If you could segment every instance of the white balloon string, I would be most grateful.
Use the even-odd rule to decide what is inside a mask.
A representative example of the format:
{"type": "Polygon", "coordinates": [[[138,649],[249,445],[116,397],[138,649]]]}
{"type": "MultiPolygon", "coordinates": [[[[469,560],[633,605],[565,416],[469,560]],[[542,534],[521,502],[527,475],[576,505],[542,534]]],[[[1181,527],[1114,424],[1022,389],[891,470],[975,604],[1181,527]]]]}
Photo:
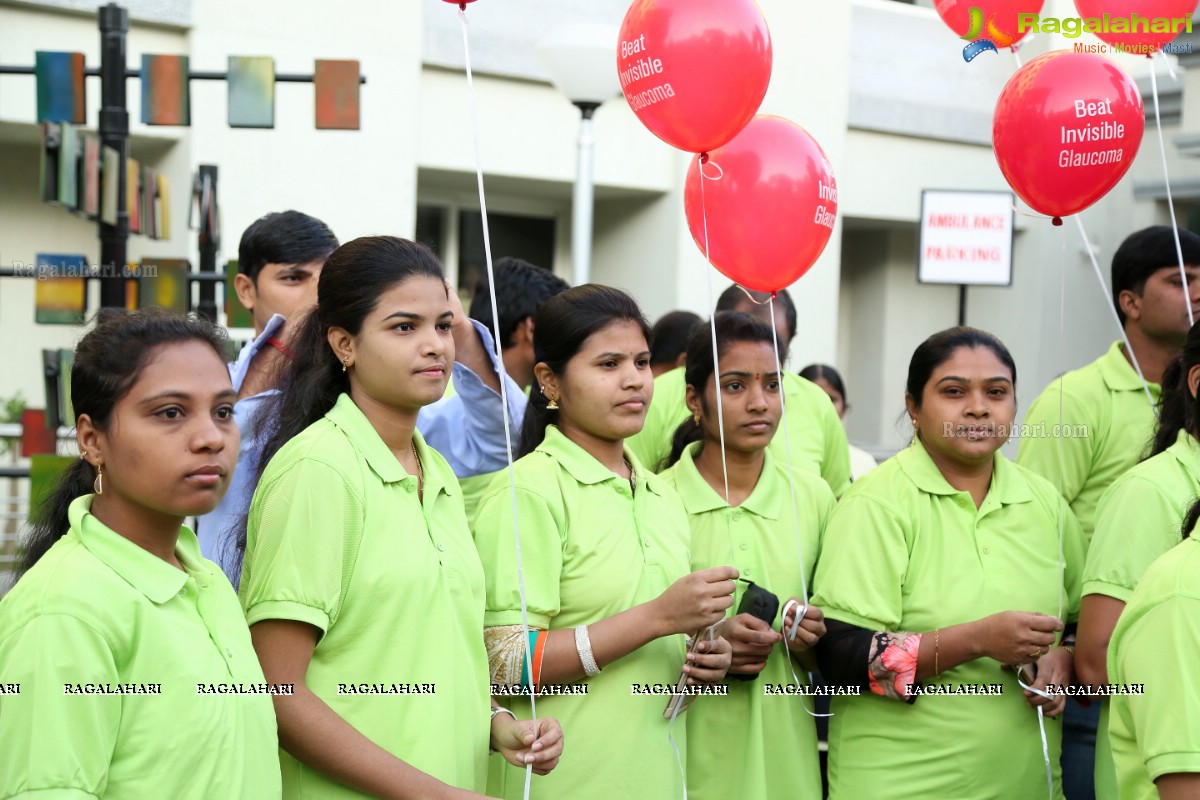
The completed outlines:
{"type": "Polygon", "coordinates": [[[1016,61],[1018,69],[1023,65],[1019,55],[1019,50],[1032,42],[1036,37],[1034,33],[1029,33],[1019,41],[1009,47],[1012,52],[1016,61]]]}
{"type": "Polygon", "coordinates": [[[682,778],[683,793],[682,794],[683,800],[687,800],[686,772],[680,750],[673,736],[673,727],[682,707],[682,702],[676,704],[668,724],[668,740],[677,762],[682,778]]]}
{"type": "MultiPolygon", "coordinates": [[[[718,347],[716,332],[716,306],[713,273],[715,269],[710,260],[705,185],[708,180],[719,180],[724,176],[720,168],[703,154],[698,156],[698,164],[705,260],[708,266],[707,275],[708,307],[712,309],[709,324],[713,357],[713,379],[716,404],[725,503],[725,519],[729,549],[729,566],[735,567],[735,552],[732,527],[732,509],[723,418],[723,399],[721,387],[718,347]],[[716,175],[711,177],[705,173],[705,165],[710,165],[717,170],[716,175]]],[[[672,716],[668,734],[684,779],[684,800],[687,800],[686,775],[678,750],[671,733],[678,707],[672,716]]],[[[713,628],[709,627],[710,640],[714,640],[713,628]]],[[[696,387],[702,398],[705,388],[696,387]]],[[[730,615],[736,613],[736,608],[731,608],[730,615]]]]}
{"type": "MultiPolygon", "coordinates": [[[[538,729],[536,706],[537,687],[533,675],[534,667],[529,639],[529,626],[517,501],[515,487],[515,474],[507,388],[508,377],[503,363],[498,307],[484,188],[481,143],[473,84],[467,19],[464,11],[460,8],[459,15],[463,38],[465,70],[468,92],[468,101],[475,155],[478,190],[480,204],[486,267],[492,315],[495,354],[499,372],[502,409],[513,525],[521,614],[522,636],[525,652],[525,662],[529,670],[531,718],[535,735],[538,729]]],[[[524,800],[529,800],[533,765],[528,763],[525,770],[524,800]]]]}
{"type": "Polygon", "coordinates": [[[1113,303],[1111,293],[1104,278],[1095,254],[1082,223],[1080,214],[1073,215],[1098,282],[1105,297],[1105,304],[1110,311],[1119,330],[1128,356],[1141,382],[1147,400],[1157,420],[1158,411],[1147,382],[1113,303]]]}
{"type": "Polygon", "coordinates": [[[1168,171],[1164,137],[1161,122],[1158,84],[1153,62],[1151,62],[1150,69],[1151,82],[1155,119],[1160,150],[1160,154],[1169,213],[1181,278],[1182,291],[1190,327],[1195,322],[1190,298],[1190,291],[1183,257],[1178,225],[1174,209],[1172,193],[1168,171]]]}
{"type": "Polygon", "coordinates": [[[808,608],[807,604],[801,604],[793,598],[788,600],[784,606],[781,618],[781,632],[789,639],[794,639],[797,632],[800,626],[802,619],[808,608]],[[799,609],[791,626],[785,632],[783,624],[789,610],[794,606],[799,609]]]}
{"type": "Polygon", "coordinates": [[[1177,82],[1178,78],[1170,59],[1162,49],[1157,52],[1161,55],[1170,76],[1172,80],[1177,82]]]}
{"type": "Polygon", "coordinates": [[[1065,570],[1063,546],[1064,512],[1065,501],[1062,499],[1064,490],[1064,460],[1062,448],[1063,444],[1065,353],[1065,346],[1066,244],[1065,229],[1062,229],[1061,237],[1064,256],[1060,261],[1060,313],[1058,339],[1059,403],[1057,436],[1059,493],[1058,518],[1058,619],[1063,620],[1065,600],[1064,574],[1065,570]]]}
{"type": "Polygon", "coordinates": [[[712,181],[721,180],[723,177],[723,170],[717,163],[705,158],[701,155],[701,160],[699,166],[699,171],[702,177],[712,181]],[[714,171],[714,174],[710,175],[706,170],[714,171]]]}
{"type": "MultiPolygon", "coordinates": [[[[808,608],[807,603],[801,604],[793,598],[788,600],[784,607],[780,618],[781,626],[781,633],[787,638],[781,643],[784,649],[784,657],[788,665],[795,685],[801,687],[801,682],[794,667],[790,649],[788,648],[787,641],[794,639],[803,618],[808,608]],[[794,621],[790,628],[785,628],[786,624],[785,620],[788,612],[794,605],[797,609],[794,621]]],[[[811,716],[826,718],[834,716],[834,713],[818,713],[814,710],[810,710],[803,700],[803,694],[800,694],[802,708],[811,716]]],[[[813,678],[811,671],[808,675],[808,685],[812,686],[813,678]]]]}
{"type": "MultiPolygon", "coordinates": [[[[1048,793],[1050,800],[1054,800],[1053,777],[1052,763],[1049,754],[1048,741],[1045,726],[1045,718],[1042,706],[1037,706],[1037,713],[1047,779],[1048,793]]],[[[1025,683],[1021,677],[1021,673],[1028,665],[1021,665],[1016,668],[1017,683],[1024,689],[1047,700],[1054,700],[1053,696],[1046,692],[1025,683]]]]}
{"type": "MultiPolygon", "coordinates": [[[[686,771],[681,753],[673,736],[673,729],[677,718],[684,707],[684,702],[680,701],[675,704],[668,723],[668,741],[674,753],[681,774],[683,790],[683,800],[687,800],[686,771]]],[[[710,644],[715,642],[716,638],[713,625],[697,635],[697,642],[702,634],[707,633],[710,644]]],[[[689,652],[695,647],[689,646],[689,652]]]]}
{"type": "Polygon", "coordinates": [[[791,442],[789,436],[784,384],[784,375],[779,353],[778,333],[774,321],[774,292],[767,304],[770,311],[772,338],[776,369],[780,383],[780,406],[781,428],[786,454],[788,480],[791,500],[792,519],[799,563],[803,603],[807,607],[809,600],[797,503],[794,480],[791,442]]]}
{"type": "Polygon", "coordinates": [[[1022,210],[1014,203],[1010,203],[1010,208],[1015,214],[1032,219],[1042,220],[1046,221],[1054,219],[1048,216],[1022,210]]]}
{"type": "MultiPolygon", "coordinates": [[[[710,320],[710,329],[713,358],[713,377],[716,401],[718,428],[721,447],[721,462],[725,501],[728,507],[725,512],[729,550],[730,566],[735,566],[735,553],[731,520],[732,508],[723,419],[723,399],[721,387],[718,347],[716,331],[716,305],[713,275],[715,267],[711,264],[707,219],[705,184],[707,180],[719,180],[724,176],[719,166],[701,154],[699,160],[701,209],[705,259],[708,266],[707,275],[708,305],[712,310],[710,320]],[[709,164],[718,171],[716,177],[709,177],[704,170],[709,164]]],[[[703,387],[697,387],[698,391],[703,392],[703,387]]]]}
{"type": "MultiPolygon", "coordinates": [[[[774,292],[767,301],[770,314],[773,349],[776,369],[780,383],[780,404],[781,432],[783,436],[784,448],[787,455],[787,473],[791,504],[793,528],[795,538],[803,601],[791,629],[789,639],[794,638],[802,617],[809,607],[809,598],[804,557],[795,487],[791,442],[789,437],[784,374],[779,352],[778,332],[774,322],[774,292]]],[[[795,682],[798,687],[800,682],[792,664],[791,654],[784,640],[785,656],[795,682]]],[[[802,702],[802,707],[812,716],[832,716],[832,714],[818,714],[811,710],[802,702]]],[[[809,685],[812,685],[813,677],[809,672],[809,685]]],[[[784,605],[784,617],[789,605],[784,605]]],[[[781,615],[781,632],[783,619],[781,615]]]]}

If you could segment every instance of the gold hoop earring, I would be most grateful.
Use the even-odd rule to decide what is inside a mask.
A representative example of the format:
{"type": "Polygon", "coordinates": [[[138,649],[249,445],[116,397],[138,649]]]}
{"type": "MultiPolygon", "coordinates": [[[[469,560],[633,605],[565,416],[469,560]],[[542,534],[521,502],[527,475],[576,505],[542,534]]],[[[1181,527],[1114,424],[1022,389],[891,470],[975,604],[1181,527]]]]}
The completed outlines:
{"type": "Polygon", "coordinates": [[[103,495],[103,483],[102,479],[103,471],[102,464],[96,464],[96,470],[97,474],[93,484],[94,495],[103,495]]]}

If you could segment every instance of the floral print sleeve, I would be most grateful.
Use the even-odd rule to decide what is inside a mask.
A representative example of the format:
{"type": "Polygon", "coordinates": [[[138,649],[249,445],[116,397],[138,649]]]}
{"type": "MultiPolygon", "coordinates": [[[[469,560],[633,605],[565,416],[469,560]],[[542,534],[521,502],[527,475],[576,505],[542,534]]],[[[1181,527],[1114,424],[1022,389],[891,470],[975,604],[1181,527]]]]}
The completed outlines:
{"type": "Polygon", "coordinates": [[[817,644],[816,653],[822,676],[832,686],[856,686],[881,696],[911,703],[915,702],[917,696],[909,688],[915,683],[918,657],[922,635],[914,632],[878,631],[827,618],[827,633],[817,644]]]}
{"type": "Polygon", "coordinates": [[[918,633],[898,632],[872,632],[868,661],[868,687],[874,694],[911,703],[916,699],[909,689],[916,681],[917,662],[922,635],[918,633]]]}

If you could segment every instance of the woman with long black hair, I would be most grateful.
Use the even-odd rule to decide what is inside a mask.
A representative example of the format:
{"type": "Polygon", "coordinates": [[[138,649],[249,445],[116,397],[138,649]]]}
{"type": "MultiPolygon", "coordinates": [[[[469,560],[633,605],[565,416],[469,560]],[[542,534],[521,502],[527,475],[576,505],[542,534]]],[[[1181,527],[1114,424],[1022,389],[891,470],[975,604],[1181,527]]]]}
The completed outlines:
{"type": "Polygon", "coordinates": [[[425,247],[403,239],[382,236],[357,239],[335,250],[320,273],[317,307],[301,322],[277,412],[277,427],[263,455],[264,468],[249,510],[240,594],[255,647],[268,679],[296,684],[295,696],[277,698],[284,797],[471,798],[484,789],[489,744],[515,764],[545,772],[553,767],[561,750],[561,730],[553,719],[541,719],[536,727],[489,706],[487,660],[483,642],[484,574],[467,526],[460,488],[445,459],[425,444],[415,426],[418,409],[442,397],[454,358],[449,291],[436,257],[425,247]]]}

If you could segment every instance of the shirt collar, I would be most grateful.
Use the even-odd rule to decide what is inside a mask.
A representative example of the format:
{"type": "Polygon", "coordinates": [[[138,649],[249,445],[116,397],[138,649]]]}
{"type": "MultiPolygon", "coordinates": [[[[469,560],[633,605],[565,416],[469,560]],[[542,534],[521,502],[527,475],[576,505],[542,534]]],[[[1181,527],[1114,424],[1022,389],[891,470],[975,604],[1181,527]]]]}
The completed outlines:
{"type": "MultiPolygon", "coordinates": [[[[417,476],[411,475],[406,471],[369,421],[347,393],[342,393],[331,410],[324,416],[344,434],[358,453],[367,463],[370,469],[385,483],[398,483],[406,480],[417,481],[417,476]]],[[[418,430],[414,429],[413,436],[421,462],[426,491],[443,491],[448,494],[454,494],[453,487],[445,475],[440,462],[441,455],[427,446],[418,430]]]]}
{"type": "MultiPolygon", "coordinates": [[[[1112,391],[1143,391],[1143,384],[1129,360],[1125,357],[1123,343],[1117,340],[1102,357],[1096,362],[1102,378],[1108,388],[1112,391]]],[[[1162,391],[1159,384],[1147,381],[1146,383],[1156,400],[1162,391]]]]}
{"type": "Polygon", "coordinates": [[[1190,435],[1186,429],[1181,429],[1177,435],[1176,442],[1167,449],[1194,478],[1200,478],[1200,444],[1190,435]]]}
{"type": "MultiPolygon", "coordinates": [[[[896,456],[901,468],[918,489],[929,494],[944,496],[956,495],[961,492],[950,485],[930,456],[918,438],[911,445],[896,456]]],[[[998,452],[993,455],[993,474],[987,496],[978,511],[982,512],[993,506],[1029,502],[1033,496],[1028,484],[1015,466],[1002,454],[998,452]]]]}
{"type": "MultiPolygon", "coordinates": [[[[686,447],[673,470],[677,490],[688,514],[697,514],[730,507],[725,499],[700,474],[693,459],[703,443],[694,442],[686,447]]],[[[764,451],[764,460],[761,476],[750,495],[738,508],[770,520],[779,520],[782,497],[777,481],[769,480],[770,472],[775,469],[773,454],[768,450],[764,451]]]]}
{"type": "MultiPolygon", "coordinates": [[[[132,586],[157,605],[167,602],[182,590],[188,578],[188,572],[177,569],[106,526],[93,515],[90,510],[94,495],[88,494],[73,500],[68,512],[71,529],[77,532],[85,548],[132,586]]],[[[182,564],[192,572],[211,572],[201,568],[202,560],[195,535],[185,527],[181,530],[175,552],[182,564]]]]}
{"type": "Polygon", "coordinates": [[[240,352],[236,360],[229,366],[231,381],[235,391],[239,391],[254,357],[282,328],[286,320],[281,314],[274,314],[267,322],[262,332],[252,341],[247,343],[240,352]]]}
{"type": "MultiPolygon", "coordinates": [[[[587,485],[598,484],[610,480],[627,482],[604,466],[588,452],[565,436],[556,425],[547,425],[544,439],[536,449],[554,458],[579,483],[587,485]]],[[[644,487],[656,494],[663,494],[657,484],[658,478],[643,466],[634,454],[627,447],[623,454],[633,469],[638,488],[644,487]]]]}

